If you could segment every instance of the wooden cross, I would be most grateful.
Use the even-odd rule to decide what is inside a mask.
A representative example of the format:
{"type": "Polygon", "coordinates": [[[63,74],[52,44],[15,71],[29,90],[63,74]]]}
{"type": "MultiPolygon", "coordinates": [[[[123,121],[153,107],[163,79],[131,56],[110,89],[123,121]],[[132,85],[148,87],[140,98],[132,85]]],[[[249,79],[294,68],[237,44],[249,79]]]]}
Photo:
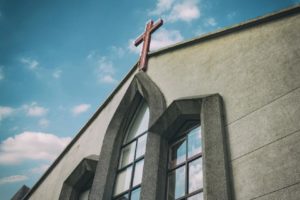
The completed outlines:
{"type": "Polygon", "coordinates": [[[139,70],[141,70],[146,71],[147,67],[148,59],[148,54],[150,46],[151,38],[151,34],[156,30],[162,25],[163,25],[163,21],[164,20],[160,19],[154,24],[155,23],[151,20],[149,21],[146,26],[145,31],[142,35],[137,38],[134,44],[136,46],[138,46],[141,42],[145,42],[143,44],[142,51],[140,56],[139,65],[139,70]]]}

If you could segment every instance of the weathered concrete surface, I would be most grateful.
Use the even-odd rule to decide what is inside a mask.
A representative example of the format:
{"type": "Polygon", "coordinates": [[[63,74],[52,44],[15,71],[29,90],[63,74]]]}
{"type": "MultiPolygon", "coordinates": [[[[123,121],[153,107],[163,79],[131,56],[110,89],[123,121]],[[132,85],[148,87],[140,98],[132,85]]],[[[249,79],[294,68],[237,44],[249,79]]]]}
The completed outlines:
{"type": "Polygon", "coordinates": [[[224,98],[226,111],[226,117],[229,124],[269,103],[279,97],[300,86],[300,39],[299,35],[300,29],[300,14],[296,16],[290,16],[277,21],[270,22],[206,41],[199,44],[172,51],[159,55],[152,56],[149,60],[148,74],[157,84],[165,95],[168,105],[174,100],[184,96],[188,96],[218,93],[224,98]]]}
{"type": "Polygon", "coordinates": [[[300,194],[300,183],[293,185],[269,194],[263,196],[261,197],[255,199],[257,200],[299,200],[300,194]]]}
{"type": "Polygon", "coordinates": [[[80,138],[64,156],[64,157],[56,166],[53,170],[47,177],[47,178],[38,188],[31,196],[30,199],[35,200],[50,200],[59,199],[59,197],[64,181],[82,160],[83,158],[92,154],[99,155],[101,148],[104,135],[111,118],[114,113],[128,86],[131,81],[132,76],[123,86],[114,97],[111,101],[83,134],[82,134],[80,138]]]}
{"type": "Polygon", "coordinates": [[[237,200],[246,200],[261,196],[300,182],[300,131],[295,133],[273,143],[265,146],[262,148],[254,152],[232,162],[233,176],[234,187],[235,195],[237,200]]]}
{"type": "Polygon", "coordinates": [[[257,149],[267,144],[279,139],[296,131],[300,130],[300,88],[299,88],[280,98],[264,107],[233,123],[228,126],[229,138],[230,143],[229,145],[231,153],[231,159],[235,159],[239,157],[257,149]]]}

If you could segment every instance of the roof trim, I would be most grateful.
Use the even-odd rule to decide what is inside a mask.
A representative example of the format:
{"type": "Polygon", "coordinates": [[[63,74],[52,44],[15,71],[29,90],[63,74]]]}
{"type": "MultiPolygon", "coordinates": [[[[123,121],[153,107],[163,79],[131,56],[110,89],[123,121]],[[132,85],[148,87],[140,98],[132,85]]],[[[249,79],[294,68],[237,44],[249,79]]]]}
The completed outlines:
{"type": "Polygon", "coordinates": [[[299,13],[300,13],[300,4],[297,4],[297,5],[278,11],[273,12],[273,13],[262,16],[252,19],[249,20],[230,27],[229,28],[225,28],[196,37],[192,39],[177,43],[173,45],[168,46],[149,53],[149,56],[154,56],[162,54],[167,52],[176,50],[187,46],[194,45],[197,43],[204,42],[208,41],[208,40],[223,36],[227,34],[228,34],[239,31],[256,26],[261,24],[280,19],[284,17],[293,15],[299,13]]]}

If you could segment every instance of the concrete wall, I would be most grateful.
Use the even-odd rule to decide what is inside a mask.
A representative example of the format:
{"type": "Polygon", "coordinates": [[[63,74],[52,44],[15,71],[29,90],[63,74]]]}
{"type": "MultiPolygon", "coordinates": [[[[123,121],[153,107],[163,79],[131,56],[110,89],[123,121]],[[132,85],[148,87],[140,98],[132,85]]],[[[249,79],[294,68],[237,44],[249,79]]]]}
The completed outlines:
{"type": "MultiPolygon", "coordinates": [[[[158,54],[154,54],[149,61],[149,67],[147,73],[163,92],[168,105],[174,100],[182,97],[218,93],[223,97],[226,111],[226,122],[233,180],[232,184],[236,199],[240,200],[253,199],[281,199],[295,200],[299,198],[300,184],[300,88],[300,14],[298,14],[238,31],[199,43],[158,54]]],[[[58,198],[63,182],[71,172],[84,157],[90,154],[99,154],[101,148],[102,140],[108,124],[128,85],[132,79],[132,76],[127,81],[81,137],[29,199],[44,200],[53,200],[58,198]]]]}
{"type": "Polygon", "coordinates": [[[103,138],[110,120],[125,92],[132,78],[131,76],[128,80],[116,94],[110,102],[102,111],[88,128],[81,136],[80,138],[64,156],[62,160],[61,160],[33,194],[31,195],[30,199],[35,200],[54,200],[58,199],[62,188],[63,183],[65,180],[76,167],[84,157],[94,154],[99,155],[101,149],[103,138]]]}
{"type": "Polygon", "coordinates": [[[300,177],[300,70],[300,13],[296,16],[286,17],[276,21],[270,22],[193,45],[153,56],[150,60],[148,74],[164,94],[168,105],[174,100],[182,97],[218,93],[223,97],[225,104],[230,155],[233,178],[233,186],[237,200],[255,199],[299,199],[300,177]]]}

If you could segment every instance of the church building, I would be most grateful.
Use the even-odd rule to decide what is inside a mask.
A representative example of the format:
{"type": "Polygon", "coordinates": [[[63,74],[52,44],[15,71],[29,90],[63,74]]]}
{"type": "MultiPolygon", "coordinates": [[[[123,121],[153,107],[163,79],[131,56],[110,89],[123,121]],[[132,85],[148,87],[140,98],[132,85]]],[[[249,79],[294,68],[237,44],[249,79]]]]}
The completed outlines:
{"type": "Polygon", "coordinates": [[[151,34],[163,24],[162,20],[148,23],[144,34],[136,40],[136,45],[143,45],[141,57],[111,94],[32,188],[21,188],[12,199],[37,200],[235,200],[300,200],[300,5],[284,10],[186,41],[152,52],[148,52],[151,34]]]}

